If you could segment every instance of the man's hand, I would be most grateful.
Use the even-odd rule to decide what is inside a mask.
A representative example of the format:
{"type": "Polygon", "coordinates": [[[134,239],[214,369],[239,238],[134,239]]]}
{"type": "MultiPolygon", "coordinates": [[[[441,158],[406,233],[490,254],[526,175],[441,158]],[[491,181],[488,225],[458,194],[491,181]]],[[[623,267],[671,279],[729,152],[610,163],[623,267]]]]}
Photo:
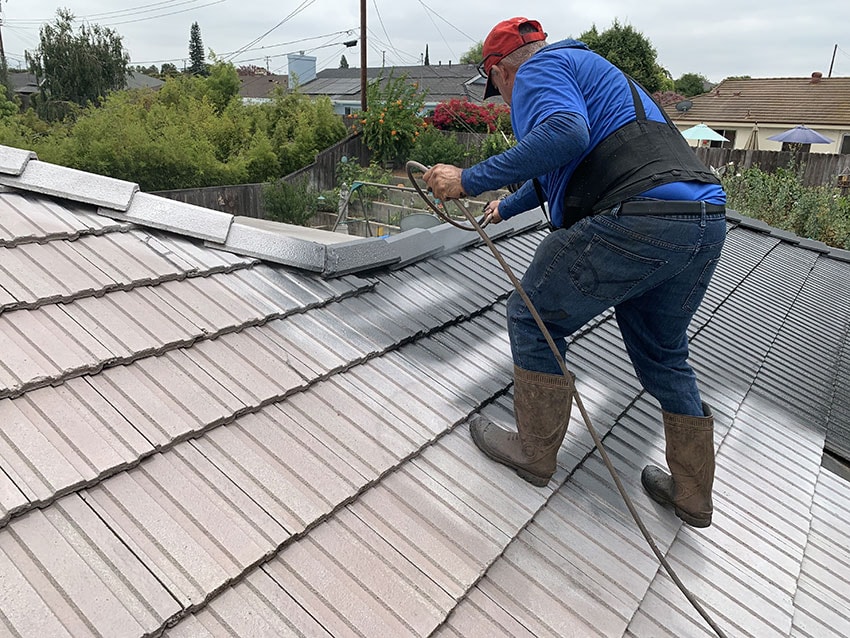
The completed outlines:
{"type": "Polygon", "coordinates": [[[453,165],[441,164],[436,164],[423,174],[423,179],[435,197],[443,201],[467,197],[462,188],[461,179],[462,169],[453,165]]]}
{"type": "Polygon", "coordinates": [[[499,208],[500,200],[495,200],[487,203],[485,206],[483,211],[484,215],[484,222],[488,221],[493,224],[497,224],[503,220],[499,213],[499,208]]]}

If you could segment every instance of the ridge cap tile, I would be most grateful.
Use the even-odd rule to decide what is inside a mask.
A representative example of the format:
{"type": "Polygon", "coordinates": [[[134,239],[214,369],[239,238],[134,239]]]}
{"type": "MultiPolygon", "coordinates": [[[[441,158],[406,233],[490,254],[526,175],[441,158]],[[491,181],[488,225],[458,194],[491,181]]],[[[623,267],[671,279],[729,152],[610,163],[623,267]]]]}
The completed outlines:
{"type": "Polygon", "coordinates": [[[0,184],[24,190],[100,206],[110,209],[126,211],[139,187],[135,183],[36,160],[29,160],[21,174],[16,176],[0,174],[0,184]]]}
{"type": "Polygon", "coordinates": [[[172,232],[182,235],[220,243],[225,243],[234,215],[142,192],[137,192],[126,209],[116,211],[108,207],[99,208],[98,213],[116,220],[133,222],[143,226],[172,232]]]}
{"type": "Polygon", "coordinates": [[[38,158],[34,152],[16,148],[0,145],[0,174],[19,176],[24,170],[29,161],[38,158]]]}

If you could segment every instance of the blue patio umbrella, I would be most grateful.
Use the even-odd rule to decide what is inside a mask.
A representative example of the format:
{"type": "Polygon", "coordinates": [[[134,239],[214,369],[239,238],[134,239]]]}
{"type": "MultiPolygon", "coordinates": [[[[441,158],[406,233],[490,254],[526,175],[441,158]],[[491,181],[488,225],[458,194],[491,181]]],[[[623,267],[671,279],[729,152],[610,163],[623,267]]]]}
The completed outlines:
{"type": "Polygon", "coordinates": [[[832,143],[833,140],[803,125],[798,125],[791,129],[767,138],[770,140],[788,143],[805,144],[819,144],[832,143]]]}

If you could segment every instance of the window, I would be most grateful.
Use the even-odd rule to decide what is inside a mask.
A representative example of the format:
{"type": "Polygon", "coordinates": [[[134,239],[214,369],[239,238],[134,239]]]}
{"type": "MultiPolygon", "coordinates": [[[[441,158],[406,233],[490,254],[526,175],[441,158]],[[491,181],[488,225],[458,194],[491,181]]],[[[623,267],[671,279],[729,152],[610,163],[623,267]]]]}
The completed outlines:
{"type": "Polygon", "coordinates": [[[850,134],[843,134],[842,140],[839,152],[842,154],[850,154],[850,134]]]}
{"type": "Polygon", "coordinates": [[[715,148],[734,148],[734,145],[737,131],[735,129],[727,130],[723,130],[721,129],[716,131],[728,140],[728,142],[716,141],[710,141],[710,147],[715,148]]]}

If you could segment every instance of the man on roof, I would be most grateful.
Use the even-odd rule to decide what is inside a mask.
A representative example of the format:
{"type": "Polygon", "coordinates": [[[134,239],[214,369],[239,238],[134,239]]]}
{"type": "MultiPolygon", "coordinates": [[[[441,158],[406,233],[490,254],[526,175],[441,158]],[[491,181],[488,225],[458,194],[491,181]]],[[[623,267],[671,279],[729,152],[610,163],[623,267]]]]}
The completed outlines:
{"type": "MultiPolygon", "coordinates": [[[[564,358],[569,336],[594,317],[612,307],[640,384],[661,404],[669,473],[650,464],[640,478],[649,495],[659,503],[672,505],[677,515],[690,526],[705,527],[711,524],[714,468],[713,415],[702,399],[688,357],[688,329],[720,257],[725,235],[725,194],[716,177],[698,159],[679,132],[643,88],[609,62],[574,39],[550,44],[539,22],[520,16],[497,23],[485,40],[480,71],[487,80],[485,98],[499,94],[511,108],[511,118],[518,145],[467,169],[443,164],[434,165],[422,176],[435,196],[444,200],[472,196],[510,184],[524,183],[515,193],[485,206],[485,216],[495,223],[548,203],[552,232],[540,243],[521,283],[564,358]]],[[[562,374],[559,362],[520,296],[513,292],[507,303],[507,322],[514,367],[514,409],[517,432],[509,432],[478,415],[469,422],[474,443],[489,457],[514,469],[524,479],[538,486],[546,485],[555,471],[557,453],[567,430],[575,382],[562,374]]]]}

